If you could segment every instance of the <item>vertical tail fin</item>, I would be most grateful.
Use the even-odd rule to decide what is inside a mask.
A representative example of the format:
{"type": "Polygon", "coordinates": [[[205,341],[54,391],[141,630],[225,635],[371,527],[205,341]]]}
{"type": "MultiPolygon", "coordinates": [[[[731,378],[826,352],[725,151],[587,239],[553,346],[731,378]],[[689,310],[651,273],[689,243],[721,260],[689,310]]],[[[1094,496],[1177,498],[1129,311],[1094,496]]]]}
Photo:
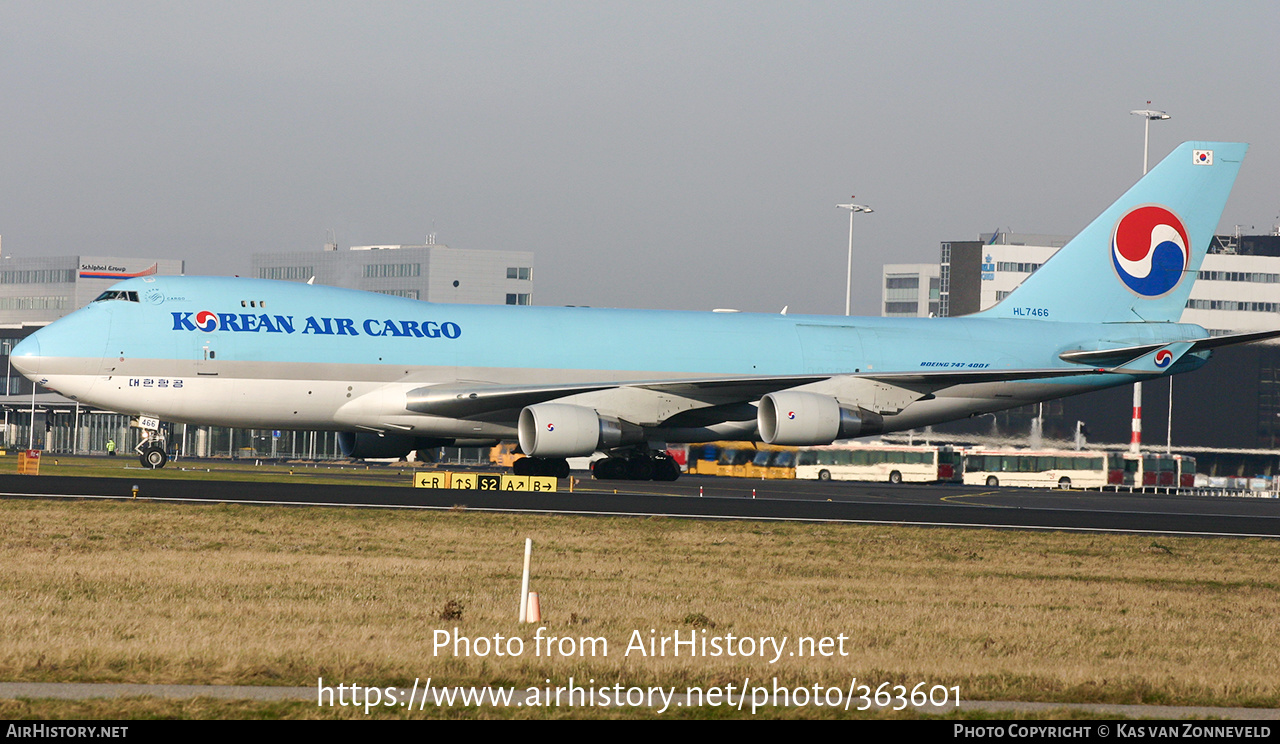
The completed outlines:
{"type": "Polygon", "coordinates": [[[1240,143],[1186,142],[1178,147],[1009,295],[995,306],[979,314],[985,317],[1025,317],[1077,322],[1178,321],[1213,235],[1248,146],[1240,143]]]}

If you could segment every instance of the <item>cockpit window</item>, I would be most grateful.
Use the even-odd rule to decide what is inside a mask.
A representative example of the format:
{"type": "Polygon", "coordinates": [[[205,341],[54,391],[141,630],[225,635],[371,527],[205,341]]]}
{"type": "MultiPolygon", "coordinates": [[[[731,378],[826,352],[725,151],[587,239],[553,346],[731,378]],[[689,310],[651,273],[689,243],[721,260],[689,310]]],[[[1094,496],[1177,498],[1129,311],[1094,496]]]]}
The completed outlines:
{"type": "Polygon", "coordinates": [[[134,302],[139,302],[137,291],[107,290],[100,294],[93,302],[116,300],[134,302]]]}

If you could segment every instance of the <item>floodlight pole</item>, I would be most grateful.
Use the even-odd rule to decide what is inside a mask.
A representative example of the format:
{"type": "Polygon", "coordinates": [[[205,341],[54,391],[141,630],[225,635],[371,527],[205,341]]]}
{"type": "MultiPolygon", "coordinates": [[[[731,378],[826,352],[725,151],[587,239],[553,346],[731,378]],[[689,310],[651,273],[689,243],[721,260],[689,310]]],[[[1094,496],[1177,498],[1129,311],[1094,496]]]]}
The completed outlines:
{"type": "Polygon", "coordinates": [[[12,342],[7,340],[4,344],[5,355],[7,361],[6,388],[6,398],[4,414],[4,425],[3,444],[6,448],[12,445],[9,440],[9,403],[8,398],[11,394],[12,365],[11,364],[12,342]]]}
{"type": "MultiPolygon", "coordinates": [[[[1133,388],[1133,414],[1131,432],[1130,453],[1136,455],[1140,453],[1141,447],[1141,416],[1142,382],[1136,382],[1133,388]]],[[[1171,118],[1165,111],[1146,109],[1130,111],[1131,115],[1143,116],[1144,122],[1144,142],[1143,173],[1144,177],[1148,171],[1149,135],[1149,126],[1151,121],[1167,120],[1171,118]]],[[[1170,378],[1170,391],[1169,400],[1171,425],[1172,391],[1172,378],[1170,378]]],[[[1167,431],[1169,438],[1169,446],[1171,446],[1171,431],[1167,431]]]]}
{"type": "MultiPolygon", "coordinates": [[[[846,291],[845,316],[851,316],[851,286],[853,235],[854,217],[855,213],[870,213],[875,210],[867,206],[852,203],[848,204],[838,204],[836,207],[849,210],[849,228],[846,291]]],[[[857,198],[851,195],[851,199],[857,198]]]]}

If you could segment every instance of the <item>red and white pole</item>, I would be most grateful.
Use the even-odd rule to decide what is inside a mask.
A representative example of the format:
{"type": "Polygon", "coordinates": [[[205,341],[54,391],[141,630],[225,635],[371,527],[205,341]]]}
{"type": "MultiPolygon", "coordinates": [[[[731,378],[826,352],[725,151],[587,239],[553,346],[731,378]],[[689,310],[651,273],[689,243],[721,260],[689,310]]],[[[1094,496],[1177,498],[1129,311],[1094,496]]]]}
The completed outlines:
{"type": "Polygon", "coordinates": [[[1133,398],[1133,414],[1131,430],[1131,440],[1129,450],[1131,454],[1140,454],[1141,440],[1141,407],[1142,383],[1134,383],[1133,389],[1134,393],[1133,398]]]}

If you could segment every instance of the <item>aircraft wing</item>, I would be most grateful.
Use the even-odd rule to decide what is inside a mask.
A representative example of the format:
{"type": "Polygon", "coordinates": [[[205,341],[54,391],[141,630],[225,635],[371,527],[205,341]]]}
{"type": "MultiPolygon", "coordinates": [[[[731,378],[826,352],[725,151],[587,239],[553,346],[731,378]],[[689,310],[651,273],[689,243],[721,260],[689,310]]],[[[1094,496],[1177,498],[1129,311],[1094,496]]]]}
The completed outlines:
{"type": "Polygon", "coordinates": [[[954,385],[1052,378],[1103,373],[1105,369],[1054,368],[1048,369],[931,371],[909,372],[735,377],[515,386],[473,382],[449,383],[419,387],[407,393],[406,409],[417,413],[454,418],[492,418],[496,414],[517,412],[524,407],[578,395],[611,391],[631,391],[663,395],[688,401],[680,410],[757,401],[766,394],[841,377],[865,379],[904,389],[915,399],[954,385]]]}
{"type": "Polygon", "coordinates": [[[1257,342],[1273,338],[1280,337],[1280,330],[1268,330],[1270,331],[1255,332],[1215,336],[1196,341],[1194,350],[1215,348],[1225,346],[1257,342]]]}
{"type": "Polygon", "coordinates": [[[744,401],[753,401],[770,392],[828,379],[832,375],[797,375],[799,376],[742,377],[715,379],[688,379],[664,381],[642,381],[552,385],[511,386],[481,383],[454,383],[426,386],[410,391],[406,409],[415,412],[454,418],[467,418],[499,412],[517,410],[527,406],[580,394],[626,388],[669,394],[694,400],[709,406],[744,401]]]}

